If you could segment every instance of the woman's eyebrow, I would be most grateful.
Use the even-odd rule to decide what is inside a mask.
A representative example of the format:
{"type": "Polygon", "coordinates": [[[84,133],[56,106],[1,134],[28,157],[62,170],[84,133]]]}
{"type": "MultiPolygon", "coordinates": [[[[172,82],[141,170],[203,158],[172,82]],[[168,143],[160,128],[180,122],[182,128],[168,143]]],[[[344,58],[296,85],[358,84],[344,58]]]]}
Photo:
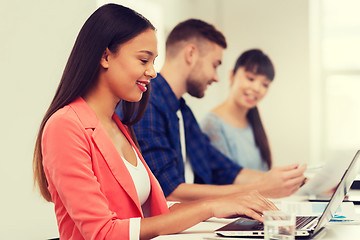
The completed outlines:
{"type": "MultiPolygon", "coordinates": [[[[138,52],[140,52],[145,53],[151,56],[154,56],[154,53],[150,51],[146,50],[142,50],[138,52]]],[[[156,56],[157,56],[157,55],[156,54],[156,56]]]]}

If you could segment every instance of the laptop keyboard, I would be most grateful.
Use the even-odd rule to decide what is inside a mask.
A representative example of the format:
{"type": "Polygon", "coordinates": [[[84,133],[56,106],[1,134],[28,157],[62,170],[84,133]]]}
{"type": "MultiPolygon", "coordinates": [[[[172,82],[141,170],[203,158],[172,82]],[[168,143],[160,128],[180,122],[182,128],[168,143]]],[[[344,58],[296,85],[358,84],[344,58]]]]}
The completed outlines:
{"type": "MultiPolygon", "coordinates": [[[[300,229],[307,225],[308,224],[312,221],[318,217],[313,217],[305,216],[307,217],[302,216],[304,217],[296,217],[296,229],[300,229]]],[[[260,222],[252,219],[244,218],[240,218],[240,219],[235,222],[239,224],[246,222],[253,223],[254,223],[253,228],[252,226],[251,230],[264,230],[264,227],[263,223],[260,222]]]]}
{"type": "Polygon", "coordinates": [[[310,217],[306,216],[308,217],[296,217],[296,229],[300,229],[307,225],[308,224],[312,221],[318,217],[310,217]]]}

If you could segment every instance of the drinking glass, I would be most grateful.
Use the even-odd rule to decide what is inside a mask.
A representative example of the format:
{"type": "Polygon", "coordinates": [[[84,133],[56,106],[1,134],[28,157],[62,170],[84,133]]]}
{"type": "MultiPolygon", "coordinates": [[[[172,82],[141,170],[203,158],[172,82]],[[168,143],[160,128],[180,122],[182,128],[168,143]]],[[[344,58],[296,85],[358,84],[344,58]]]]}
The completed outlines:
{"type": "Polygon", "coordinates": [[[294,240],[295,238],[295,218],[296,218],[294,214],[287,213],[280,211],[264,211],[263,215],[264,219],[264,233],[265,231],[264,238],[266,240],[294,240]]]}

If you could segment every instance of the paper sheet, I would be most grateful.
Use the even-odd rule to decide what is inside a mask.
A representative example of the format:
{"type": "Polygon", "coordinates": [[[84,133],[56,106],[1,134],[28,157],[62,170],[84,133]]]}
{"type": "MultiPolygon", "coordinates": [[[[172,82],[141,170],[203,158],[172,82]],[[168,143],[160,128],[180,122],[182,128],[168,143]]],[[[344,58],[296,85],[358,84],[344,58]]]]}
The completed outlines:
{"type": "Polygon", "coordinates": [[[326,163],[314,176],[310,177],[309,181],[296,192],[297,195],[320,195],[332,189],[337,186],[341,179],[345,171],[349,165],[352,159],[348,158],[349,159],[343,159],[340,163],[338,159],[334,159],[326,163]]]}

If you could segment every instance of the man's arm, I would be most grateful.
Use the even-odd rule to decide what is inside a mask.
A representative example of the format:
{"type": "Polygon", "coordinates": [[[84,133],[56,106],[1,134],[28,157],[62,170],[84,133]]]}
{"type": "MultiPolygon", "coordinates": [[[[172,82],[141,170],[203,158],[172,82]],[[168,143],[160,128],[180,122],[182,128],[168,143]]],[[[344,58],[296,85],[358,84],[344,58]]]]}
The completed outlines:
{"type": "Polygon", "coordinates": [[[285,197],[295,193],[304,182],[305,181],[304,172],[307,169],[305,164],[300,167],[299,168],[299,164],[294,164],[281,167],[273,167],[270,171],[266,172],[256,171],[258,170],[245,169],[241,170],[235,179],[234,184],[239,184],[243,185],[250,184],[255,188],[252,189],[258,191],[266,197],[275,198],[285,197]]]}
{"type": "Polygon", "coordinates": [[[236,184],[224,185],[220,185],[198,184],[190,184],[182,183],[172,192],[167,196],[167,201],[178,201],[183,202],[197,200],[205,198],[209,198],[222,196],[230,194],[238,193],[243,192],[246,194],[255,189],[255,184],[242,184],[234,185],[236,184]]]}
{"type": "Polygon", "coordinates": [[[242,192],[245,194],[251,191],[256,190],[266,197],[275,198],[285,197],[290,195],[297,191],[300,186],[302,185],[305,180],[303,173],[306,169],[306,165],[302,165],[299,169],[297,164],[295,164],[282,167],[278,167],[274,168],[268,172],[264,172],[248,169],[242,169],[235,179],[234,184],[228,185],[189,184],[181,183],[167,198],[168,201],[190,201],[204,198],[215,197],[242,192]]]}

